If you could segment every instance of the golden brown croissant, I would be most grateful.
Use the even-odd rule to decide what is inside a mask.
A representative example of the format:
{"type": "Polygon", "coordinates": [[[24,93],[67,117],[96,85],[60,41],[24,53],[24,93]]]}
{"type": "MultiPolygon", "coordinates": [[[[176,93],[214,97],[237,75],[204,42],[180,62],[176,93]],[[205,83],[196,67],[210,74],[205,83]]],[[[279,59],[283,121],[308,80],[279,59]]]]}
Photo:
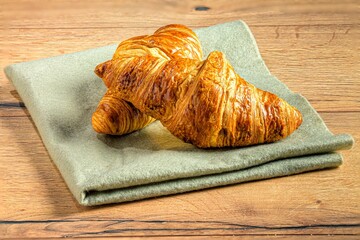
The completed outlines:
{"type": "Polygon", "coordinates": [[[205,61],[178,58],[170,60],[149,55],[126,59],[115,59],[107,62],[98,73],[108,85],[110,90],[117,93],[124,99],[130,102],[142,112],[159,120],[172,134],[185,141],[202,148],[233,146],[244,146],[262,143],[273,142],[286,137],[299,127],[302,122],[301,113],[284,100],[269,92],[263,91],[248,83],[237,74],[221,52],[212,52],[205,61]]]}
{"type": "MultiPolygon", "coordinates": [[[[194,32],[185,26],[172,24],[159,29],[152,35],[135,37],[124,41],[119,45],[112,59],[120,59],[118,60],[130,59],[134,57],[148,55],[167,60],[178,58],[186,58],[202,60],[202,52],[199,40],[194,32]]],[[[97,108],[92,117],[92,123],[94,130],[100,133],[119,135],[129,133],[142,128],[156,119],[151,117],[141,112],[130,103],[122,100],[120,95],[116,92],[108,90],[105,95],[101,100],[97,108]]],[[[96,66],[95,73],[101,77],[100,73],[108,62],[96,66]]],[[[104,82],[108,88],[111,83],[106,80],[104,82]]]]}

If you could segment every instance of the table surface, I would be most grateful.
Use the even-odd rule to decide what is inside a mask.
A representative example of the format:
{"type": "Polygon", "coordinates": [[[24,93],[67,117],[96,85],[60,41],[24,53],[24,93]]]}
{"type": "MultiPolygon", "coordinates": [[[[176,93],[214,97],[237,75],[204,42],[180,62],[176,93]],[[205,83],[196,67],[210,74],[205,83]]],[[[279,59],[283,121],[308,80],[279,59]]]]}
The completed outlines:
{"type": "MultiPolygon", "coordinates": [[[[1,72],[0,82],[0,236],[10,238],[69,237],[100,238],[109,236],[156,237],[170,237],[182,239],[186,236],[198,237],[211,236],[223,237],[240,235],[245,238],[251,236],[259,238],[283,235],[299,239],[307,235],[325,237],[330,234],[357,239],[360,234],[360,147],[356,146],[351,150],[341,152],[344,157],[344,164],[338,168],[261,181],[247,183],[127,203],[95,207],[82,207],[74,199],[48,154],[28,112],[14,88],[1,72]]],[[[360,54],[360,1],[262,1],[258,0],[226,1],[157,1],[91,1],[20,1],[0,0],[0,67],[4,68],[8,64],[53,56],[116,43],[133,36],[151,33],[161,26],[172,23],[181,23],[195,29],[220,23],[242,19],[248,23],[257,41],[261,53],[270,71],[294,91],[303,94],[319,113],[333,133],[350,133],[358,143],[360,139],[360,54]]]]}

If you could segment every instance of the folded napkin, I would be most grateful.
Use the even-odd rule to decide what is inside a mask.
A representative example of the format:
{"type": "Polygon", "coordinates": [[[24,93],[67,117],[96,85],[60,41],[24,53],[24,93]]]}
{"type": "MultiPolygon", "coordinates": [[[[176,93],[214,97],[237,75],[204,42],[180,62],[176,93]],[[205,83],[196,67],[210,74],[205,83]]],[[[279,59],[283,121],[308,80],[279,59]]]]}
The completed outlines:
{"type": "Polygon", "coordinates": [[[217,186],[288,175],[319,169],[339,166],[342,161],[341,155],[332,151],[351,148],[353,141],[352,137],[346,134],[334,135],[329,131],[320,117],[305,98],[290,91],[286,86],[270,73],[260,55],[254,38],[244,22],[238,21],[196,30],[202,44],[205,56],[213,50],[219,50],[225,53],[230,62],[241,76],[259,88],[275,93],[299,109],[303,115],[304,121],[300,128],[284,140],[273,143],[241,148],[234,148],[203,150],[183,142],[170,134],[160,123],[156,122],[141,130],[125,136],[110,136],[98,134],[92,130],[91,116],[106,89],[101,80],[93,72],[96,65],[111,58],[117,46],[114,45],[56,57],[11,65],[5,69],[6,75],[13,83],[29,111],[49,153],[76,199],[83,205],[98,205],[108,203],[128,201],[195,190],[217,186]]]}

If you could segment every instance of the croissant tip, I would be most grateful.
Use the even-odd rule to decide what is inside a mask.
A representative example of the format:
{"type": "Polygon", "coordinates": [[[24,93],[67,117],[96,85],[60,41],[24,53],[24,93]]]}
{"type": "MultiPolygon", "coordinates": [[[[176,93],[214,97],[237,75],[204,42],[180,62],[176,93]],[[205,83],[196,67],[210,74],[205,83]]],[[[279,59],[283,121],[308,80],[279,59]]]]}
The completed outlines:
{"type": "Polygon", "coordinates": [[[110,64],[111,60],[109,60],[107,61],[97,65],[95,68],[94,73],[95,71],[95,74],[101,78],[103,78],[104,75],[107,69],[110,64]]]}
{"type": "Polygon", "coordinates": [[[105,67],[103,63],[102,63],[98,65],[97,65],[94,71],[97,76],[101,78],[103,77],[103,73],[105,72],[105,67]]]}

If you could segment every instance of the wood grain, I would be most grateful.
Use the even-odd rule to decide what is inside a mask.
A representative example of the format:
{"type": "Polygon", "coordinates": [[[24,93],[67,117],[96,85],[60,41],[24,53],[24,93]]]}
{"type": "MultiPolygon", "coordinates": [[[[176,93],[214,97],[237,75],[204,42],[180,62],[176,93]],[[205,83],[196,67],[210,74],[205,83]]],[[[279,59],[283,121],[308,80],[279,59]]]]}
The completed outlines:
{"type": "MultiPolygon", "coordinates": [[[[237,236],[246,239],[250,236],[260,239],[277,237],[284,238],[302,238],[308,235],[319,240],[331,234],[336,238],[358,239],[360,234],[360,166],[358,162],[360,148],[356,145],[351,151],[343,151],[344,163],[340,168],[219,188],[128,203],[108,205],[103,207],[82,207],[76,203],[49,156],[26,109],[16,91],[2,72],[0,81],[0,236],[7,238],[52,238],[65,237],[96,238],[122,236],[127,237],[182,238],[196,237],[202,239],[211,236],[221,238],[237,236]]],[[[170,23],[180,23],[196,28],[241,19],[247,22],[256,38],[261,53],[271,72],[296,92],[303,94],[318,111],[332,132],[353,134],[355,141],[360,142],[360,70],[360,7],[358,1],[267,1],[263,0],[223,1],[135,1],[39,1],[31,0],[9,1],[0,0],[0,68],[12,63],[38,59],[115,43],[132,36],[150,33],[161,26],[170,23]],[[209,7],[207,11],[195,11],[198,6],[209,7]]]]}

